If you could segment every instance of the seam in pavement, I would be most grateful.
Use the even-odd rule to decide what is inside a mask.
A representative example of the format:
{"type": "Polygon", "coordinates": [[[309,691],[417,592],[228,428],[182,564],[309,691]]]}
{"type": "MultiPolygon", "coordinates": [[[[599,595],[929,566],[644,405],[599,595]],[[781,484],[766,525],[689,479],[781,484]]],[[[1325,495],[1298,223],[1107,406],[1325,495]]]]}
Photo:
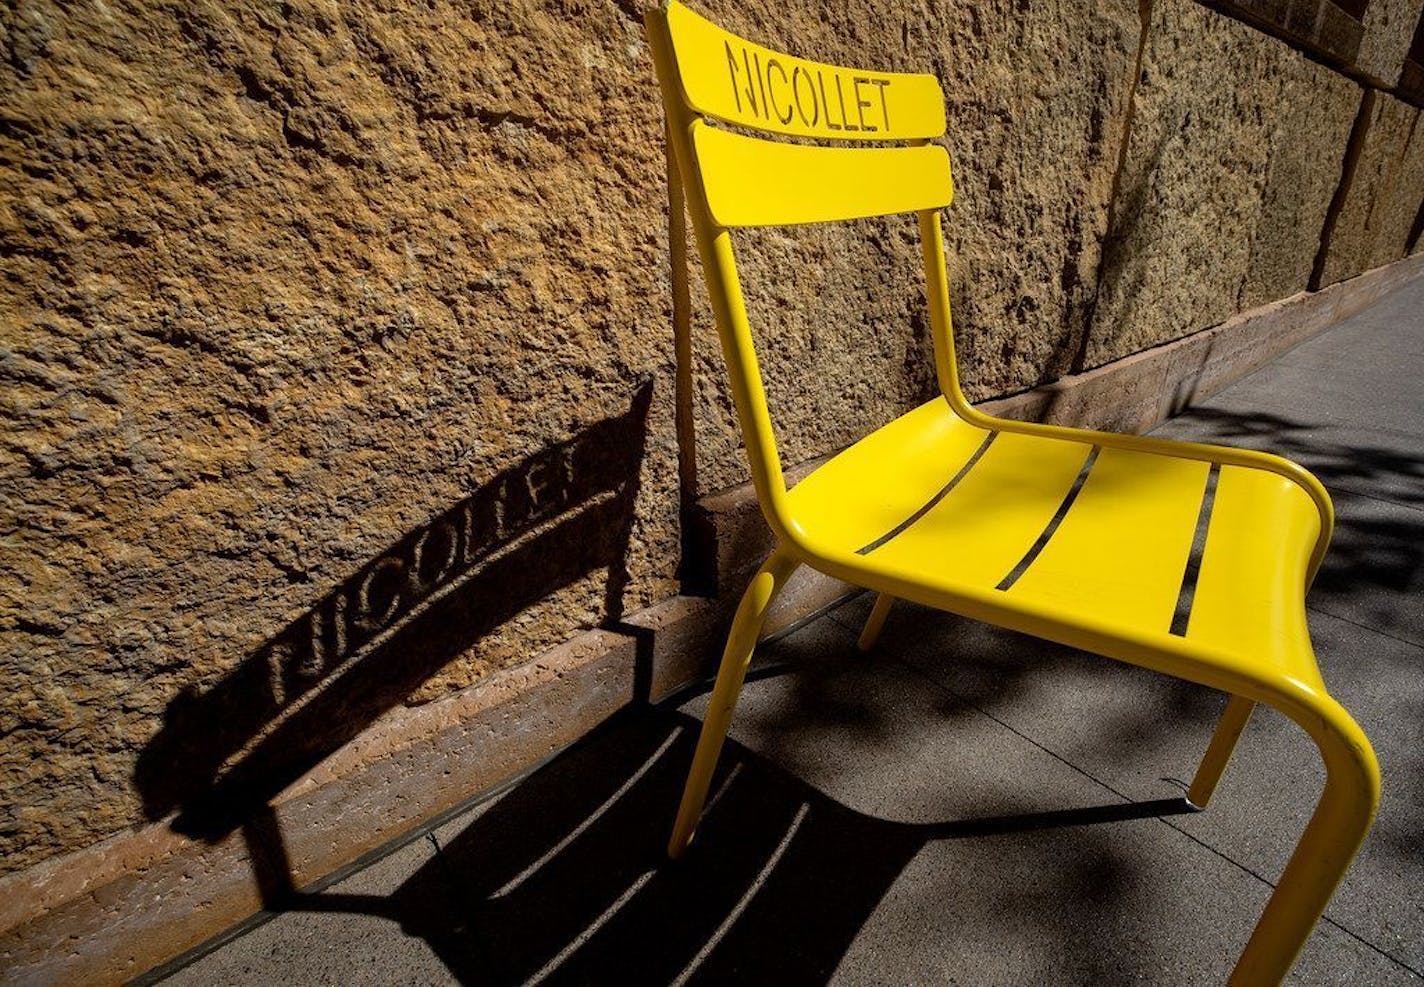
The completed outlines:
{"type": "Polygon", "coordinates": [[[1334,490],[1348,494],[1352,496],[1367,499],[1412,511],[1424,513],[1424,507],[1402,502],[1397,500],[1368,493],[1337,483],[1331,483],[1334,490]]]}
{"type": "MultiPolygon", "coordinates": [[[[887,659],[908,669],[937,689],[1003,727],[1020,738],[1127,803],[1136,801],[1106,782],[1070,761],[944,684],[925,671],[897,657],[892,656],[887,659]]],[[[1264,876],[1198,837],[1163,817],[1152,817],[1272,889],[1276,884],[1264,876]]],[[[1327,915],[1321,915],[1321,922],[1326,923],[1413,975],[1424,978],[1424,973],[1327,915]]]]}
{"type": "Polygon", "coordinates": [[[1424,644],[1403,638],[1389,632],[1320,607],[1312,604],[1307,604],[1306,609],[1317,614],[1347,623],[1366,631],[1388,638],[1417,650],[1424,650],[1424,644]]]}

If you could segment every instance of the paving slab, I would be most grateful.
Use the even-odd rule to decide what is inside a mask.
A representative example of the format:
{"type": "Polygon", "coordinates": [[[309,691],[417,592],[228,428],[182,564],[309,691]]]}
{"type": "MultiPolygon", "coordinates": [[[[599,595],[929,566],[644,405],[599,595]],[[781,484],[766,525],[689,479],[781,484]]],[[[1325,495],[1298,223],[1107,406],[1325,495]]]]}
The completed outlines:
{"type": "MultiPolygon", "coordinates": [[[[837,622],[824,621],[776,644],[769,655],[794,665],[797,673],[753,682],[744,690],[730,736],[849,809],[889,821],[926,824],[945,820],[1082,808],[1122,800],[1084,778],[1081,773],[941,689],[929,688],[923,676],[900,664],[880,662],[854,651],[854,637],[837,622]]],[[[705,694],[683,706],[683,711],[701,720],[708,700],[705,694]]]]}
{"type": "Polygon", "coordinates": [[[1182,796],[1224,701],[1220,693],[1150,671],[901,601],[892,610],[873,658],[906,663],[936,685],[1078,768],[1084,774],[1136,800],[1182,796]]]}
{"type": "MultiPolygon", "coordinates": [[[[1367,436],[1381,432],[1398,432],[1416,438],[1424,433],[1424,425],[1416,408],[1393,401],[1380,401],[1374,392],[1379,383],[1377,374],[1369,368],[1340,365],[1330,368],[1285,365],[1268,367],[1269,373],[1242,391],[1228,390],[1229,397],[1213,396],[1191,418],[1237,415],[1248,429],[1251,422],[1262,422],[1285,431],[1287,437],[1325,426],[1367,436]],[[1268,380],[1272,387],[1262,386],[1268,380]]],[[[1163,434],[1184,435],[1190,422],[1163,428],[1163,434]]]]}
{"type": "MultiPolygon", "coordinates": [[[[1424,285],[1416,281],[1407,284],[1383,297],[1375,304],[1340,324],[1346,333],[1345,340],[1350,339],[1349,333],[1362,331],[1368,328],[1382,325],[1388,327],[1413,326],[1415,334],[1411,337],[1406,334],[1396,335],[1391,342],[1396,347],[1419,347],[1418,326],[1424,301],[1424,285]]],[[[1303,359],[1311,358],[1328,352],[1329,345],[1322,341],[1318,347],[1308,348],[1298,356],[1303,359]]]]}
{"type": "Polygon", "coordinates": [[[1276,452],[1298,461],[1316,473],[1333,493],[1350,492],[1424,509],[1424,342],[1424,283],[1421,279],[1393,293],[1373,307],[1293,349],[1269,365],[1160,426],[1153,433],[1161,436],[1241,445],[1276,452]]]}
{"type": "Polygon", "coordinates": [[[1336,489],[1333,496],[1336,512],[1336,533],[1308,600],[1310,610],[1330,615],[1419,646],[1424,646],[1424,510],[1336,489]]]}
{"type": "MultiPolygon", "coordinates": [[[[1160,818],[1135,819],[1096,811],[1165,804],[1181,797],[1183,788],[1153,776],[1165,758],[1119,757],[1102,764],[1137,772],[1138,779],[1100,781],[1093,760],[1044,742],[1044,731],[977,708],[898,659],[915,642],[933,652],[955,618],[914,607],[900,616],[900,652],[890,634],[874,656],[861,656],[852,649],[860,602],[838,612],[839,634],[805,634],[779,644],[776,655],[798,667],[797,674],[755,682],[743,693],[732,734],[741,744],[869,819],[917,824],[928,839],[886,892],[837,968],[837,982],[1022,984],[1130,982],[1204,984],[1223,982],[1262,908],[1270,885],[1198,836],[1168,824],[1199,816],[1163,810],[1160,818]]],[[[1174,765],[1189,772],[1205,742],[1212,716],[1205,715],[1187,744],[1153,716],[1182,719],[1213,711],[1219,700],[1207,691],[1062,648],[1060,658],[1101,679],[1097,695],[1129,708],[1108,740],[1130,753],[1135,739],[1163,733],[1181,752],[1174,765]],[[1133,706],[1134,688],[1123,689],[1121,671],[1166,702],[1133,706]]],[[[1326,925],[1303,955],[1294,983],[1407,983],[1414,979],[1408,970],[1342,929],[1326,925]]],[[[1041,718],[1093,728],[1091,701],[1056,669],[1030,668],[1019,693],[1041,718]],[[1041,677],[1041,693],[1027,684],[1041,677]]],[[[1032,665],[1042,664],[1031,639],[1019,638],[1018,657],[1032,665]]],[[[1015,635],[960,620],[1002,644],[1015,635]]],[[[959,667],[965,655],[939,649],[946,665],[959,667]]],[[[705,696],[683,707],[701,719],[705,696]]],[[[1315,757],[1303,735],[1298,756],[1315,757]]]]}
{"type": "Polygon", "coordinates": [[[421,938],[404,934],[397,919],[387,912],[387,901],[411,875],[434,858],[435,848],[423,836],[317,895],[307,896],[274,918],[168,977],[163,983],[199,987],[269,983],[281,979],[293,984],[326,984],[373,985],[399,983],[454,983],[454,979],[432,948],[421,938]]]}
{"type": "Polygon", "coordinates": [[[1310,423],[1266,412],[1244,400],[1236,410],[1223,402],[1190,411],[1191,420],[1174,419],[1151,433],[1165,437],[1252,448],[1283,455],[1310,469],[1336,498],[1347,492],[1424,510],[1424,465],[1416,455],[1423,440],[1419,434],[1358,426],[1343,421],[1332,424],[1310,423]]]}
{"type": "MultiPolygon", "coordinates": [[[[1140,801],[1180,795],[1188,783],[1225,701],[1220,693],[1161,675],[907,604],[897,604],[876,652],[912,665],[942,687],[1125,797],[1140,801]]],[[[1374,830],[1328,911],[1342,926],[1414,970],[1424,969],[1424,789],[1424,649],[1323,614],[1311,614],[1314,637],[1328,684],[1373,740],[1385,778],[1386,792],[1374,830]]],[[[1209,810],[1164,820],[1265,881],[1275,881],[1314,807],[1325,776],[1313,744],[1297,726],[1270,709],[1256,712],[1209,810]]]]}
{"type": "MultiPolygon", "coordinates": [[[[1376,822],[1325,915],[1415,971],[1424,971],[1424,650],[1324,615],[1312,615],[1313,637],[1331,693],[1353,714],[1373,743],[1380,762],[1384,791],[1376,822]]],[[[1303,828],[1325,776],[1311,744],[1299,728],[1270,710],[1257,710],[1208,811],[1172,822],[1242,865],[1274,880],[1303,828]]]]}

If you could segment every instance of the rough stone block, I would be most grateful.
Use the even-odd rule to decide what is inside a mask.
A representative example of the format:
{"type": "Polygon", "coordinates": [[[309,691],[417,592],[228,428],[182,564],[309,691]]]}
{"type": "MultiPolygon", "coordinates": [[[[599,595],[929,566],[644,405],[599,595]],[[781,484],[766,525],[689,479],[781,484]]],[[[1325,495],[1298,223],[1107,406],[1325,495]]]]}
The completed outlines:
{"type": "Polygon", "coordinates": [[[1376,304],[1385,296],[1424,276],[1424,258],[1408,258],[1318,291],[1302,292],[1238,314],[1220,325],[1013,396],[982,403],[980,408],[990,414],[1014,419],[1121,432],[1144,432],[1272,361],[1308,339],[1376,304]]]}
{"type": "Polygon", "coordinates": [[[1360,87],[1327,68],[1300,58],[1289,58],[1289,70],[1279,73],[1274,94],[1267,105],[1278,114],[1270,134],[1265,176],[1256,223],[1250,234],[1250,253],[1244,280],[1236,302],[1236,311],[1245,311],[1307,289],[1320,243],[1320,233],[1341,176],[1348,141],[1360,98],[1360,87]]]}
{"type": "Polygon", "coordinates": [[[1400,96],[1417,106],[1424,105],[1424,13],[1422,11],[1404,60],[1398,83],[1397,91],[1400,96]]]}
{"type": "Polygon", "coordinates": [[[1374,93],[1364,111],[1368,115],[1352,177],[1329,237],[1320,282],[1322,286],[1347,278],[1403,257],[1424,197],[1424,129],[1419,126],[1421,110],[1381,93],[1374,93]]]}
{"type": "Polygon", "coordinates": [[[1424,65],[1411,59],[1406,60],[1400,79],[1399,90],[1401,94],[1417,105],[1424,104],[1424,65]]]}
{"type": "Polygon", "coordinates": [[[1356,67],[1383,86],[1392,87],[1400,82],[1406,55],[1409,51],[1424,8],[1424,0],[1370,0],[1364,14],[1364,32],[1356,60],[1356,67]]]}
{"type": "Polygon", "coordinates": [[[1348,63],[1348,54],[1352,52],[1358,53],[1364,36],[1364,28],[1357,10],[1345,10],[1329,0],[1321,0],[1317,22],[1311,39],[1316,47],[1330,54],[1340,53],[1348,63]]]}
{"type": "Polygon", "coordinates": [[[1364,32],[1362,17],[1363,0],[1347,0],[1338,4],[1327,0],[1203,0],[1205,5],[1239,19],[1268,33],[1288,40],[1292,46],[1318,53],[1338,64],[1347,65],[1352,64],[1359,49],[1364,32]]]}
{"type": "Polygon", "coordinates": [[[1091,367],[1222,322],[1243,307],[1305,289],[1342,159],[1358,88],[1277,41],[1187,0],[1156,2],[1135,98],[1133,118],[1083,365],[1091,367]]]}

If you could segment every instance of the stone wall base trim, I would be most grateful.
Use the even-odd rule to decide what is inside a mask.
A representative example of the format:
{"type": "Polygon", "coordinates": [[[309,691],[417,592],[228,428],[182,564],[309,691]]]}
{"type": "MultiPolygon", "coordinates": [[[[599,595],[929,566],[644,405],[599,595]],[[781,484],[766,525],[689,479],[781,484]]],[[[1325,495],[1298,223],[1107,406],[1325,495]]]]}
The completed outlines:
{"type": "MultiPolygon", "coordinates": [[[[312,769],[273,800],[269,817],[253,824],[270,844],[257,852],[285,862],[283,881],[296,889],[319,886],[363,859],[396,849],[449,815],[546,761],[640,697],[663,699],[713,673],[738,595],[720,599],[676,597],[630,616],[615,630],[590,630],[532,660],[430,704],[398,708],[312,769]]],[[[254,851],[252,826],[208,844],[179,834],[164,820],[0,878],[0,980],[7,984],[112,983],[130,980],[186,954],[196,953],[264,908],[254,851]]],[[[806,569],[789,584],[768,618],[767,635],[780,633],[843,599],[852,588],[806,569]]]]}

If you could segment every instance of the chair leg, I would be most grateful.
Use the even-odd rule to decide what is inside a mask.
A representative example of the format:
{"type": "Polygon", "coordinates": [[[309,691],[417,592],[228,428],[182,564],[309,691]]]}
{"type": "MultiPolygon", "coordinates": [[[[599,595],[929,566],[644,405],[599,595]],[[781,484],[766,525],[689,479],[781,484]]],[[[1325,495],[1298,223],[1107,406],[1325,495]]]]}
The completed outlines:
{"type": "Polygon", "coordinates": [[[1372,822],[1380,793],[1379,768],[1368,740],[1344,711],[1330,700],[1324,701],[1334,709],[1307,726],[1306,719],[1298,720],[1312,732],[1325,762],[1327,775],[1324,791],[1313,815],[1230,978],[1230,985],[1278,985],[1285,977],[1353,859],[1372,822]]]}
{"type": "Polygon", "coordinates": [[[1189,789],[1188,799],[1197,809],[1205,809],[1209,801],[1256,704],[1251,700],[1232,695],[1221,717],[1189,789]]]}
{"type": "Polygon", "coordinates": [[[668,846],[668,855],[674,859],[680,858],[690,843],[701,814],[710,783],[753,652],[770,606],[800,562],[778,552],[772,555],[753,578],[741,600],[729,633],[722,661],[686,783],[674,828],[668,846]]]}
{"type": "Polygon", "coordinates": [[[867,652],[873,648],[882,630],[890,609],[894,601],[894,597],[886,593],[879,593],[858,640],[857,645],[858,651],[867,652]]]}

